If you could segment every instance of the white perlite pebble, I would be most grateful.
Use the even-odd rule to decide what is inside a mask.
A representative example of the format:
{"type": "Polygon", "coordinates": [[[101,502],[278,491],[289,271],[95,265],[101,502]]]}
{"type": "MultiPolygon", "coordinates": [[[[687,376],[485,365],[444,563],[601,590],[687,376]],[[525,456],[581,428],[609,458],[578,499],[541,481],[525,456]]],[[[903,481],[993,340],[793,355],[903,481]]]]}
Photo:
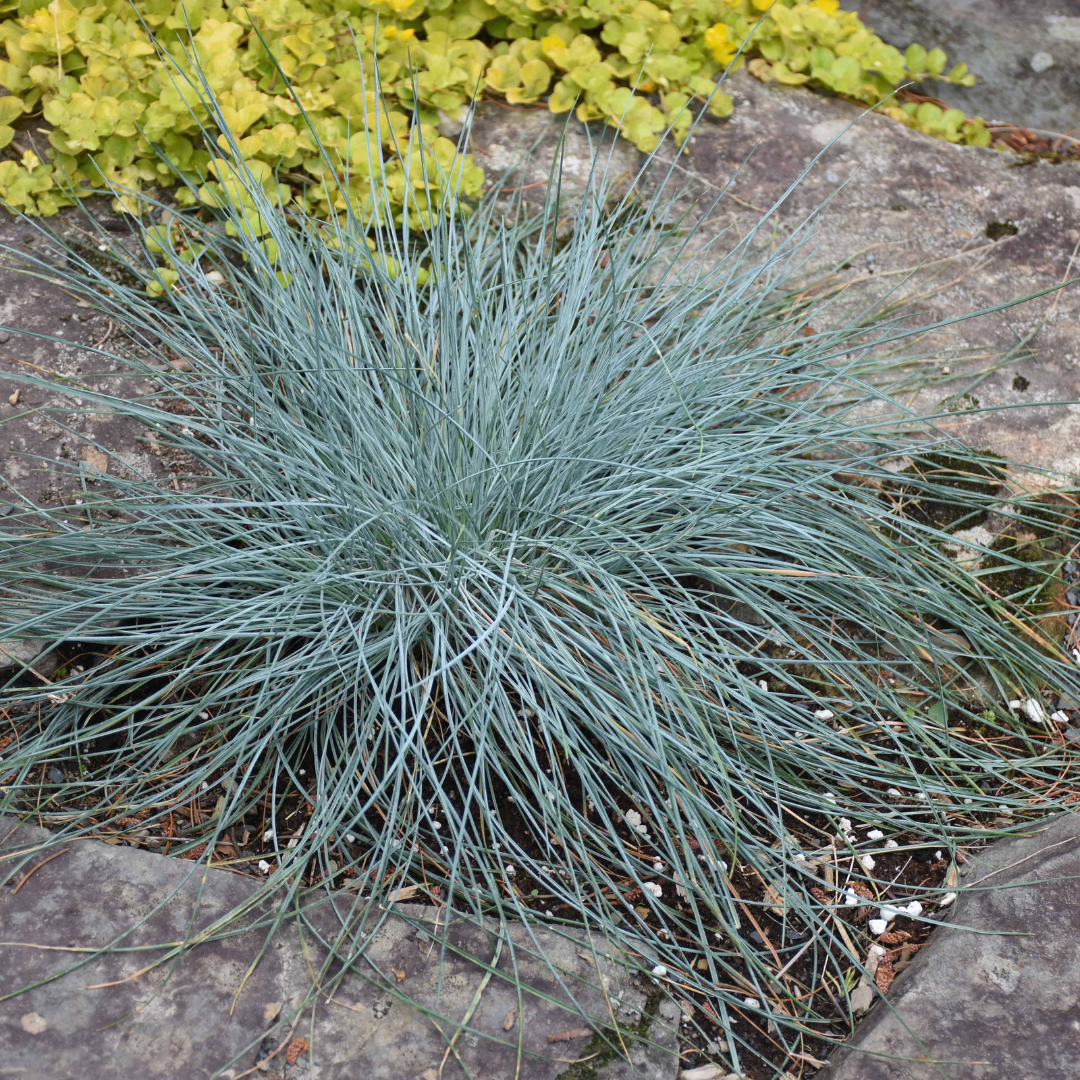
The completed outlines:
{"type": "Polygon", "coordinates": [[[821,709],[814,712],[814,718],[823,721],[827,721],[833,718],[835,714],[830,709],[821,709]]]}
{"type": "Polygon", "coordinates": [[[659,978],[666,976],[668,972],[666,967],[658,964],[651,970],[651,974],[659,978]]]}
{"type": "Polygon", "coordinates": [[[944,908],[949,906],[957,899],[957,893],[953,892],[950,892],[941,897],[941,898],[938,902],[938,908],[944,908]]]}
{"type": "Polygon", "coordinates": [[[886,849],[895,849],[899,847],[898,842],[892,839],[888,839],[884,845],[886,849]]]}
{"type": "Polygon", "coordinates": [[[888,924],[884,919],[872,919],[867,923],[872,934],[879,935],[886,932],[888,924]]]}
{"type": "Polygon", "coordinates": [[[879,910],[879,916],[882,920],[889,921],[893,920],[901,914],[901,909],[888,905],[883,905],[879,910]]]}
{"type": "Polygon", "coordinates": [[[749,996],[744,999],[744,1003],[751,1008],[761,1008],[760,1000],[755,997],[749,996]]]}
{"type": "Polygon", "coordinates": [[[1040,51],[1031,56],[1030,65],[1033,71],[1038,74],[1054,66],[1055,61],[1053,55],[1048,52],[1040,51]]]}
{"type": "Polygon", "coordinates": [[[1044,709],[1042,703],[1034,699],[1028,699],[1023,704],[1023,710],[1028,719],[1035,723],[1045,723],[1046,719],[1046,714],[1044,709]]]}
{"type": "Polygon", "coordinates": [[[260,872],[265,875],[268,874],[271,868],[269,862],[265,860],[259,860],[257,865],[260,872]]]}
{"type": "Polygon", "coordinates": [[[860,896],[851,889],[846,890],[844,900],[845,906],[852,907],[858,906],[860,902],[860,896]]]}
{"type": "Polygon", "coordinates": [[[863,867],[868,871],[872,871],[876,864],[872,856],[868,855],[863,855],[860,860],[863,867]]]}
{"type": "Polygon", "coordinates": [[[651,893],[654,897],[659,898],[662,896],[662,888],[659,884],[651,882],[645,882],[643,886],[645,890],[651,893]]]}
{"type": "Polygon", "coordinates": [[[880,830],[874,829],[867,832],[867,839],[871,841],[878,841],[884,838],[884,833],[880,830]]]}

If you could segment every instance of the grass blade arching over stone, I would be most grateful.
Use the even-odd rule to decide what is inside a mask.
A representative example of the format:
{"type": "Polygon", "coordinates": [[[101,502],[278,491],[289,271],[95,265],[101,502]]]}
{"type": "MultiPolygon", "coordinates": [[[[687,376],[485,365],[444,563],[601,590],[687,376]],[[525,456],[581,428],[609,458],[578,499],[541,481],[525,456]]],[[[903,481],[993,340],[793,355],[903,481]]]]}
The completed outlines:
{"type": "MultiPolygon", "coordinates": [[[[65,268],[36,267],[105,307],[128,335],[116,358],[158,379],[160,391],[138,402],[78,391],[86,403],[136,417],[184,469],[175,482],[135,476],[119,462],[85,483],[80,505],[34,509],[0,533],[1,636],[54,640],[70,659],[50,681],[23,670],[0,696],[18,735],[2,752],[0,810],[36,814],[66,835],[158,827],[209,785],[211,812],[174,839],[173,853],[212,853],[233,823],[252,825],[254,847],[273,867],[264,888],[309,896],[350,885],[337,952],[352,956],[387,896],[404,887],[465,913],[553,927],[583,925],[616,942],[666,990],[692,1000],[726,1032],[733,1055],[798,1049],[801,1030],[822,1029],[815,990],[827,976],[839,997],[869,944],[866,905],[935,898],[889,884],[896,852],[925,840],[951,851],[1014,812],[1052,812],[1066,800],[1073,762],[1035,709],[1007,705],[1080,690],[1076,667],[1058,650],[1045,604],[1056,556],[1022,561],[1023,588],[1011,587],[1009,549],[957,560],[954,532],[991,520],[1016,533],[1031,501],[1009,489],[1000,465],[963,448],[881,397],[862,377],[873,372],[873,332],[792,302],[787,278],[802,266],[797,243],[752,259],[748,240],[725,256],[680,259],[685,237],[647,196],[614,197],[600,178],[582,197],[560,204],[556,182],[538,218],[487,201],[469,218],[450,213],[423,235],[380,234],[372,250],[358,223],[287,222],[256,181],[232,217],[259,214],[258,230],[175,215],[167,225],[196,255],[158,300],[145,295],[156,269],[149,249],[120,276],[67,249],[65,268]]],[[[1071,548],[1077,533],[1065,510],[1039,506],[1038,530],[1071,548]]]]}

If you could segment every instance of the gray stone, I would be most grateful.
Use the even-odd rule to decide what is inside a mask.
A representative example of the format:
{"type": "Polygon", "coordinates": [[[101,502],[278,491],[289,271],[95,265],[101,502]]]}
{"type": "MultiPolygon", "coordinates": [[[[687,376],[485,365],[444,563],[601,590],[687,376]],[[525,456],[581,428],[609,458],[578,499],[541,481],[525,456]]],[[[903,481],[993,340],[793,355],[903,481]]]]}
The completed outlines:
{"type": "Polygon", "coordinates": [[[1057,133],[1077,135],[1080,128],[1080,3],[1073,0],[928,0],[873,0],[864,6],[867,25],[892,44],[904,50],[911,43],[946,49],[950,66],[963,60],[979,79],[974,87],[965,88],[930,82],[917,87],[923,92],[943,99],[969,114],[1057,133]]]}
{"type": "Polygon", "coordinates": [[[849,1046],[835,1053],[821,1080],[982,1080],[1073,1080],[1080,1075],[1080,950],[1077,879],[1080,874],[1080,815],[1071,815],[1027,836],[994,844],[963,867],[960,898],[948,915],[949,925],[934,932],[931,943],[894,982],[886,1000],[878,999],[849,1046]]]}
{"type": "MultiPolygon", "coordinates": [[[[726,192],[711,209],[697,246],[719,253],[744,240],[763,250],[815,217],[818,231],[807,249],[806,279],[832,271],[831,285],[844,288],[849,304],[834,305],[834,319],[876,296],[910,303],[908,326],[937,324],[1051,289],[1069,277],[1072,254],[1080,238],[1080,163],[1019,165],[1011,153],[950,145],[834,98],[757,81],[740,71],[727,84],[737,108],[729,122],[703,122],[684,155],[673,163],[673,181],[680,194],[703,205],[726,192]],[[774,212],[766,228],[753,232],[770,209],[774,212]],[[810,170],[793,192],[788,189],[805,170],[810,170]]],[[[1080,370],[1080,290],[1074,287],[926,334],[906,347],[924,358],[908,370],[912,380],[902,402],[938,419],[945,431],[1012,460],[1073,475],[1080,474],[1080,370]]],[[[537,146],[534,163],[514,180],[520,186],[542,182],[562,121],[542,113],[483,106],[474,132],[478,160],[497,178],[520,156],[515,148],[537,146]]],[[[596,139],[573,123],[568,130],[565,175],[579,183],[588,175],[596,139]]],[[[631,177],[642,159],[621,143],[608,169],[612,175],[631,177]]],[[[1017,481],[1042,486],[1046,479],[1028,474],[1017,481]]]]}
{"type": "MultiPolygon", "coordinates": [[[[55,283],[16,272],[0,252],[0,431],[0,501],[7,505],[24,506],[72,504],[83,495],[83,487],[97,485],[96,472],[87,459],[94,460],[94,442],[108,451],[107,470],[113,474],[166,475],[166,470],[148,447],[144,428],[132,420],[111,414],[77,392],[107,391],[131,398],[149,391],[148,382],[117,371],[115,363],[94,351],[94,346],[115,347],[119,340],[108,317],[78,305],[76,299],[55,283]],[[18,376],[44,376],[58,388],[30,387],[17,381],[18,376]],[[75,389],[75,393],[60,393],[61,385],[75,389]],[[15,405],[8,400],[17,389],[19,395],[15,405]]],[[[31,227],[0,210],[0,248],[17,248],[32,254],[44,254],[44,246],[31,227]]],[[[78,211],[67,211],[50,224],[73,238],[86,232],[86,225],[78,211]]],[[[11,527],[12,516],[4,512],[0,527],[11,527]]],[[[110,224],[125,227],[115,216],[109,216],[110,224]]]]}
{"type": "Polygon", "coordinates": [[[606,1080],[673,1080],[678,1067],[676,1024],[659,1016],[650,986],[634,980],[611,943],[539,928],[534,941],[522,926],[513,927],[498,963],[492,964],[495,927],[456,916],[447,931],[445,910],[402,903],[372,932],[363,954],[339,982],[337,969],[322,970],[326,952],[320,944],[349,913],[356,898],[342,893],[305,909],[303,930],[294,919],[280,929],[253,973],[247,974],[264,943],[265,931],[251,926],[271,909],[252,877],[99,841],[76,841],[57,848],[64,853],[45,863],[47,831],[0,820],[0,998],[30,983],[45,983],[0,1003],[0,1074],[27,1080],[238,1077],[274,1049],[298,1037],[310,1040],[311,1050],[289,1067],[280,1051],[257,1076],[312,1080],[429,1080],[438,1074],[456,1025],[479,999],[468,1026],[454,1044],[468,1075],[451,1053],[440,1076],[450,1080],[470,1075],[478,1080],[554,1080],[586,1054],[606,1080]],[[195,945],[175,961],[138,973],[167,952],[150,946],[191,939],[235,905],[251,903],[245,931],[195,945]],[[633,1063],[603,1053],[601,1042],[588,1036],[550,1043],[547,1036],[584,1026],[581,1014],[570,1005],[570,993],[596,1029],[609,1028],[614,1010],[633,1063]],[[82,952],[116,941],[143,917],[147,921],[99,959],[82,952]],[[561,984],[538,955],[541,949],[556,964],[561,984]],[[20,846],[32,849],[25,861],[9,857],[20,846]],[[514,979],[514,964],[523,984],[520,1000],[514,979]],[[523,1050],[520,1073],[516,1072],[518,1039],[523,1050]],[[640,1024],[648,1028],[644,1040],[633,1038],[640,1024]],[[495,969],[485,987],[483,964],[495,969]]]}
{"type": "Polygon", "coordinates": [[[58,660],[54,653],[48,652],[49,642],[36,639],[6,639],[0,641],[0,672],[21,669],[25,666],[31,667],[42,676],[49,678],[57,670],[58,660]]]}

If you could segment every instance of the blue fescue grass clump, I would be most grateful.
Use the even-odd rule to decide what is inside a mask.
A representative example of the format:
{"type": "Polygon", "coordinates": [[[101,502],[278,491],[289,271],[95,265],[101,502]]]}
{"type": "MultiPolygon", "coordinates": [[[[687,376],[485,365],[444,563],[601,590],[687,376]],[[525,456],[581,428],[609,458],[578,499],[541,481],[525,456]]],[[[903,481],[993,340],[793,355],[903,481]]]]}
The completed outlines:
{"type": "MultiPolygon", "coordinates": [[[[874,343],[899,330],[816,308],[792,292],[804,257],[801,236],[758,258],[747,241],[687,256],[694,229],[643,183],[618,196],[599,168],[586,190],[570,199],[554,175],[539,213],[503,195],[416,232],[368,232],[352,215],[332,225],[285,216],[253,177],[223,218],[147,213],[133,250],[114,244],[115,274],[67,244],[64,264],[28,266],[105,309],[126,334],[115,360],[158,381],[156,393],[137,402],[79,389],[87,403],[141,420],[155,443],[186,463],[176,481],[135,475],[119,463],[85,483],[80,506],[37,508],[0,534],[0,637],[43,637],[83,656],[49,680],[21,670],[0,696],[20,735],[3,753],[0,811],[36,811],[65,838],[110,827],[155,832],[208,785],[206,820],[173,837],[173,851],[252,868],[248,854],[220,842],[235,822],[272,869],[263,887],[287,898],[348,886],[359,922],[343,916],[338,955],[362,952],[361,930],[395,889],[501,922],[588,927],[614,941],[666,990],[696,1002],[728,1036],[734,1067],[766,1028],[778,1054],[824,1026],[819,988],[843,1000],[874,936],[853,916],[869,902],[935,899],[883,874],[893,851],[865,831],[957,849],[1011,811],[1051,812],[1062,804],[1075,763],[1034,710],[1008,708],[1051,691],[1080,695],[1080,679],[1031,605],[985,586],[976,561],[958,561],[946,529],[1024,517],[1026,497],[1006,487],[999,467],[907,415],[878,390],[874,343]],[[149,298],[162,246],[192,254],[172,261],[176,284],[149,298]],[[46,773],[59,763],[67,779],[51,788],[46,773]]],[[[1042,509],[1042,526],[1075,543],[1069,518],[1042,509]]],[[[1023,566],[1050,582],[1054,566],[1023,566]]]]}

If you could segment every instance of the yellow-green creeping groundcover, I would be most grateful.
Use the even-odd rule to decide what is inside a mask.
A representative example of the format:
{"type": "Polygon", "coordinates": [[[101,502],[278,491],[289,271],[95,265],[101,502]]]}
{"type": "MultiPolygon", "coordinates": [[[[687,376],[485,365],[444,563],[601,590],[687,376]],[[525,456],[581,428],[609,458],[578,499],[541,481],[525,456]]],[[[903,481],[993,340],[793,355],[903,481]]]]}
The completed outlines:
{"type": "Polygon", "coordinates": [[[268,186],[315,215],[365,203],[380,170],[398,207],[413,201],[421,214],[440,199],[439,186],[460,181],[466,194],[480,191],[482,170],[437,131],[439,120],[458,117],[473,98],[488,93],[517,106],[545,102],[548,109],[612,123],[641,150],[653,149],[667,126],[684,139],[698,102],[720,117],[730,114],[733,102],[715,85],[726,67],[747,61],[759,79],[811,84],[883,108],[899,119],[948,139],[989,145],[983,124],[930,104],[900,106],[890,92],[905,79],[934,77],[969,85],[973,80],[962,63],[946,73],[946,54],[913,45],[904,53],[884,43],[836,0],[339,0],[110,0],[95,2],[0,0],[0,83],[8,93],[0,104],[0,198],[29,214],[51,214],[78,195],[103,189],[102,178],[120,189],[174,184],[182,173],[198,190],[179,189],[180,202],[212,201],[226,166],[219,150],[203,143],[200,124],[211,123],[194,58],[244,156],[268,186]],[[50,150],[45,162],[19,141],[14,124],[23,116],[48,121],[50,150]]]}

